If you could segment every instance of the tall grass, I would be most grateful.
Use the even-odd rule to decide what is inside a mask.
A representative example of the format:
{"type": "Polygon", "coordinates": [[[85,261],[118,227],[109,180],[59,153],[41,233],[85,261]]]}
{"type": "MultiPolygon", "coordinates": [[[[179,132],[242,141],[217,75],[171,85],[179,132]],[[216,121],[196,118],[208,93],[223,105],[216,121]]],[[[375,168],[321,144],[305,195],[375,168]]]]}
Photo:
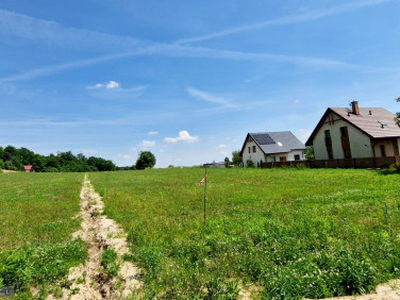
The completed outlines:
{"type": "Polygon", "coordinates": [[[203,188],[195,185],[204,176],[204,170],[195,168],[179,169],[157,170],[90,174],[93,183],[104,198],[106,214],[120,223],[129,234],[133,258],[144,269],[145,295],[149,298],[236,298],[241,289],[249,288],[256,291],[259,296],[267,299],[310,298],[346,295],[371,291],[379,283],[400,275],[400,197],[398,191],[398,174],[384,176],[376,171],[364,170],[341,170],[279,169],[266,170],[252,169],[210,169],[208,179],[208,224],[203,226],[203,188]]]}
{"type": "MultiPolygon", "coordinates": [[[[71,234],[79,228],[81,219],[73,218],[80,210],[79,202],[80,202],[79,194],[83,178],[82,174],[67,173],[63,174],[38,173],[34,174],[20,173],[0,174],[0,286],[13,286],[17,293],[17,297],[22,299],[30,297],[30,288],[44,286],[58,282],[67,274],[70,267],[83,261],[86,256],[86,249],[84,244],[81,240],[71,241],[71,234]]],[[[41,289],[41,293],[45,293],[45,289],[41,289]]]]}

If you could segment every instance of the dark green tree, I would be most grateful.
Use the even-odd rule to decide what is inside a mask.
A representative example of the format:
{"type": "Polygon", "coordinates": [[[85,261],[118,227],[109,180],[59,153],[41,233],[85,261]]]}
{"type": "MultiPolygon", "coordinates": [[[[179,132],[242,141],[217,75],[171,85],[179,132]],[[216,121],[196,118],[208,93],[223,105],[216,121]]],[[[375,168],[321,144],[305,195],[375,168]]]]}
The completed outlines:
{"type": "Polygon", "coordinates": [[[233,151],[232,154],[232,164],[236,167],[242,167],[243,165],[243,161],[241,155],[240,156],[240,151],[233,151]]]}
{"type": "Polygon", "coordinates": [[[230,168],[231,167],[231,163],[228,157],[225,157],[224,162],[225,162],[225,166],[226,168],[230,168]]]}
{"type": "Polygon", "coordinates": [[[4,169],[5,167],[4,161],[0,158],[0,169],[4,169]]]}
{"type": "MultiPolygon", "coordinates": [[[[395,120],[396,124],[400,127],[400,112],[397,112],[396,115],[395,120]]],[[[398,102],[400,102],[400,97],[399,97],[395,100],[398,102]]]]}
{"type": "Polygon", "coordinates": [[[141,151],[135,165],[136,169],[141,170],[143,170],[147,168],[153,168],[156,163],[156,159],[154,155],[149,151],[141,151]]]}
{"type": "Polygon", "coordinates": [[[314,149],[314,147],[312,146],[310,146],[306,148],[304,152],[305,154],[305,159],[307,160],[311,160],[315,158],[314,149]]]}

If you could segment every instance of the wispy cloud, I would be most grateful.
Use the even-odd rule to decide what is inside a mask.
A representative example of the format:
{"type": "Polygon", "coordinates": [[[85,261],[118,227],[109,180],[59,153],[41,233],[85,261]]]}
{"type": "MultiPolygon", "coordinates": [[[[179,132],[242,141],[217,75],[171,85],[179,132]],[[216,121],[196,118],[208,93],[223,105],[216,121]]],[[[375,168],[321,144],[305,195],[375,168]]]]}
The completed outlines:
{"type": "Polygon", "coordinates": [[[187,91],[191,97],[202,100],[208,102],[221,105],[225,107],[236,107],[238,106],[231,101],[225,98],[218,96],[212,94],[201,90],[189,87],[188,89],[187,87],[187,91]]]}
{"type": "Polygon", "coordinates": [[[148,135],[156,135],[159,133],[156,131],[152,131],[148,132],[148,135]]]}
{"type": "Polygon", "coordinates": [[[111,100],[120,99],[129,99],[136,98],[142,95],[144,91],[148,87],[142,85],[134,87],[128,88],[122,88],[120,84],[114,81],[110,81],[110,82],[102,84],[95,84],[97,85],[87,87],[91,95],[97,98],[106,99],[113,99],[111,100]]]}
{"type": "Polygon", "coordinates": [[[152,56],[185,57],[253,61],[259,61],[308,65],[325,68],[360,68],[369,69],[361,66],[352,65],[339,61],[321,58],[300,56],[280,55],[269,53],[247,53],[183,45],[193,42],[206,40],[251,30],[255,30],[270,26],[291,24],[313,20],[335,14],[347,12],[368,6],[376,5],[393,0],[372,0],[349,3],[328,9],[308,12],[233,28],[203,36],[180,40],[171,44],[155,43],[133,39],[129,37],[106,34],[84,29],[68,28],[54,22],[38,19],[4,10],[0,10],[0,33],[7,35],[12,35],[47,44],[63,47],[80,49],[85,48],[96,49],[106,49],[98,57],[40,67],[17,74],[0,78],[0,83],[34,79],[71,69],[80,68],[134,56],[152,56]]]}
{"type": "Polygon", "coordinates": [[[361,1],[346,3],[342,5],[320,10],[315,10],[297,14],[290,15],[275,19],[263,21],[247,25],[240,26],[220,31],[201,36],[177,40],[175,44],[186,44],[196,42],[200,42],[217,38],[248,31],[258,30],[266,27],[287,25],[311,21],[323,18],[332,15],[344,13],[370,6],[378,5],[383,3],[392,1],[394,0],[370,0],[368,1],[361,1]]]}
{"type": "Polygon", "coordinates": [[[228,154],[227,150],[226,152],[227,146],[228,145],[222,144],[219,145],[215,148],[220,151],[218,152],[222,155],[228,155],[228,154]]]}
{"type": "Polygon", "coordinates": [[[55,46],[78,50],[89,49],[103,52],[108,51],[114,51],[118,48],[124,51],[133,47],[141,47],[145,46],[145,42],[127,37],[102,33],[90,30],[66,27],[56,22],[39,19],[5,10],[0,10],[0,33],[4,34],[17,36],[26,39],[44,43],[50,46],[55,46]]]}
{"type": "Polygon", "coordinates": [[[170,143],[176,143],[180,142],[187,143],[193,143],[199,141],[199,138],[196,136],[192,136],[185,130],[179,132],[178,137],[173,138],[171,137],[166,137],[164,140],[165,142],[170,143]]]}

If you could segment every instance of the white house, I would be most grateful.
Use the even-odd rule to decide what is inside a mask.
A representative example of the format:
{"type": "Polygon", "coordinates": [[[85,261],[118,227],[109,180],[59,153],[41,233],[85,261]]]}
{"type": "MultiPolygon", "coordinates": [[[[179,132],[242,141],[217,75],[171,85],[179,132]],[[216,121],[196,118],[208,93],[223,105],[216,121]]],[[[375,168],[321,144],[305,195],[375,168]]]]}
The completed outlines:
{"type": "Polygon", "coordinates": [[[248,164],[248,161],[251,161],[257,166],[264,162],[276,162],[297,161],[304,160],[304,154],[305,146],[289,131],[282,132],[248,133],[241,150],[241,154],[245,168],[248,164]]]}
{"type": "Polygon", "coordinates": [[[353,101],[350,108],[328,108],[307,141],[305,145],[314,147],[315,159],[323,160],[332,159],[357,158],[369,158],[376,157],[395,156],[399,155],[400,139],[400,129],[396,124],[394,119],[396,115],[383,108],[360,108],[357,101],[353,101]]]}

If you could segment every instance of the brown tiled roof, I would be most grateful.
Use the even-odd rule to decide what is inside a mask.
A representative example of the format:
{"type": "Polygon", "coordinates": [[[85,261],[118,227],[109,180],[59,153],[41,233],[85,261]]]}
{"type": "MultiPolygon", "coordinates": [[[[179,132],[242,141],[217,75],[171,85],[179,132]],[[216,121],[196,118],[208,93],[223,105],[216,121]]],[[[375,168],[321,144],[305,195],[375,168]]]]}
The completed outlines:
{"type": "Polygon", "coordinates": [[[395,115],[383,108],[360,108],[360,114],[358,115],[353,114],[350,109],[346,108],[331,108],[331,110],[356,127],[370,136],[374,138],[396,137],[400,137],[400,127],[397,126],[394,120],[395,115]],[[387,124],[383,126],[382,124],[387,124]]]}
{"type": "Polygon", "coordinates": [[[328,108],[309,138],[306,143],[307,146],[312,146],[314,137],[317,133],[330,113],[334,113],[360,130],[369,136],[374,138],[400,137],[400,127],[397,126],[394,119],[397,116],[383,108],[359,108],[360,114],[358,115],[354,114],[350,108],[342,107],[337,107],[335,108],[328,108]],[[382,123],[387,125],[382,127],[382,123]]]}

